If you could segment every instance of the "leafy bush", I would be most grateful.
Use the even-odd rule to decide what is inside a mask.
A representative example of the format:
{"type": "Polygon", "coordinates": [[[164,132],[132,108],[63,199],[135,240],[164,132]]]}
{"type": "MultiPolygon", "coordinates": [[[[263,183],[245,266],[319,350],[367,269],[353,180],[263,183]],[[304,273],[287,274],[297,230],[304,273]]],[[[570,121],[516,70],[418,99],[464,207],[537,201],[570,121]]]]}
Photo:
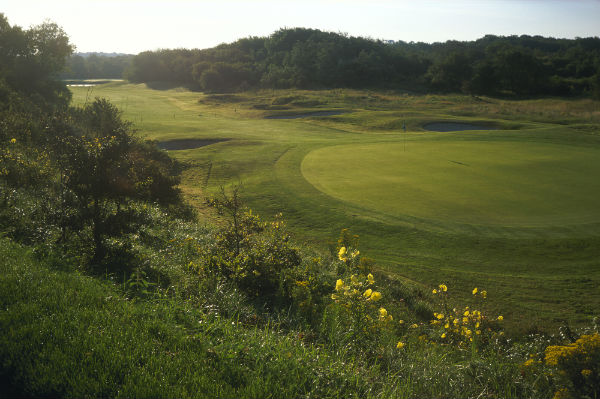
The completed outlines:
{"type": "Polygon", "coordinates": [[[196,270],[204,278],[222,278],[234,282],[236,286],[252,297],[259,297],[269,305],[280,303],[289,297],[286,281],[286,271],[298,267],[301,262],[299,251],[291,244],[289,235],[285,232],[283,220],[277,219],[270,223],[262,222],[259,217],[242,205],[237,186],[229,196],[223,189],[221,198],[212,198],[208,202],[222,213],[226,212],[229,216],[228,227],[218,233],[212,246],[205,248],[199,248],[199,257],[195,265],[196,270]]]}

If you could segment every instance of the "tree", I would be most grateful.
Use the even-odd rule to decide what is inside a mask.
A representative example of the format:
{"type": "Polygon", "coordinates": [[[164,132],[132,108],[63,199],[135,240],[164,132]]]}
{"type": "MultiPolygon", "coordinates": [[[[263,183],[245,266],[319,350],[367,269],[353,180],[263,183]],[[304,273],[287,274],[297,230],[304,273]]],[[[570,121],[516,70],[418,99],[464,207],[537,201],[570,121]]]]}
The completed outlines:
{"type": "Polygon", "coordinates": [[[140,222],[133,205],[136,200],[155,201],[165,205],[182,202],[177,188],[179,169],[174,161],[152,143],[143,142],[133,136],[131,124],[122,120],[117,108],[104,99],[97,99],[83,108],[71,110],[67,120],[58,118],[52,127],[54,144],[52,153],[59,171],[62,190],[60,197],[64,202],[61,220],[61,230],[68,232],[80,232],[89,227],[93,246],[92,264],[99,264],[107,254],[106,239],[120,236],[134,231],[140,222]]]}
{"type": "Polygon", "coordinates": [[[32,98],[39,105],[46,107],[66,106],[70,98],[70,93],[64,84],[57,79],[60,71],[65,67],[66,58],[74,51],[74,46],[69,43],[68,37],[60,27],[53,23],[47,22],[24,31],[19,27],[11,27],[4,15],[0,13],[0,80],[4,80],[11,89],[32,98]]]}
{"type": "Polygon", "coordinates": [[[472,62],[468,56],[463,52],[452,52],[440,62],[431,66],[427,74],[431,84],[434,88],[446,91],[459,91],[463,90],[471,79],[473,74],[472,67],[472,62]]]}

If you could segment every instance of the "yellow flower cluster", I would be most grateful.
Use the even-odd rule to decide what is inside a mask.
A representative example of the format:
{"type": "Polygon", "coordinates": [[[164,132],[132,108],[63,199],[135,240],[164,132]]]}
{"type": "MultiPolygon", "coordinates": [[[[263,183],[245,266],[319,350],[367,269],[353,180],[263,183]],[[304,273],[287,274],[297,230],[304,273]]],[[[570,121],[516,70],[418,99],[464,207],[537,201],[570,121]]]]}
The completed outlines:
{"type": "Polygon", "coordinates": [[[545,360],[546,364],[555,366],[558,365],[561,360],[568,360],[571,358],[580,356],[587,357],[591,357],[600,355],[600,334],[597,333],[589,335],[583,335],[574,343],[562,346],[548,346],[545,351],[545,360]]]}
{"type": "Polygon", "coordinates": [[[386,309],[382,307],[379,310],[379,320],[385,322],[392,321],[393,319],[392,315],[389,315],[386,309]]]}
{"type": "Polygon", "coordinates": [[[566,345],[552,345],[547,347],[545,351],[545,361],[546,365],[556,367],[558,372],[555,376],[559,385],[564,387],[556,392],[554,398],[579,397],[598,397],[600,390],[597,383],[600,372],[600,365],[598,361],[600,358],[600,333],[583,335],[573,343],[566,345]],[[564,385],[572,387],[573,392],[570,392],[564,385]]]}
{"type": "Polygon", "coordinates": [[[447,292],[448,289],[446,285],[444,284],[440,284],[438,287],[438,289],[433,289],[432,292],[435,296],[435,294],[440,294],[446,292],[447,292]]]}
{"type": "MultiPolygon", "coordinates": [[[[373,275],[369,273],[365,280],[364,276],[360,278],[354,274],[350,276],[350,284],[346,284],[342,279],[337,279],[335,287],[335,291],[340,292],[347,297],[358,297],[360,296],[367,301],[375,302],[380,300],[382,296],[380,292],[372,290],[371,288],[366,289],[362,294],[360,294],[363,287],[366,286],[373,285],[375,281],[373,275]]],[[[342,297],[334,293],[330,297],[338,303],[342,297]]]]}
{"type": "Polygon", "coordinates": [[[526,368],[531,367],[540,363],[542,362],[536,360],[532,357],[531,357],[526,361],[524,362],[522,366],[526,368]]]}
{"type": "MultiPolygon", "coordinates": [[[[488,326],[484,327],[484,323],[489,323],[489,319],[484,316],[480,310],[471,309],[468,305],[461,310],[455,308],[450,311],[443,313],[434,312],[434,317],[429,323],[434,326],[443,326],[443,330],[439,332],[439,337],[447,342],[457,342],[461,344],[469,342],[473,342],[476,337],[481,335],[486,331],[492,331],[488,326]]],[[[440,284],[437,289],[432,290],[434,294],[443,295],[448,289],[445,284],[440,284]]],[[[471,294],[480,296],[485,299],[488,292],[474,288],[471,294]]],[[[441,296],[442,302],[444,308],[446,308],[445,296],[441,296]]],[[[498,316],[497,321],[502,321],[504,317],[498,316]]]]}
{"type": "Polygon", "coordinates": [[[353,259],[357,257],[360,253],[360,251],[356,250],[351,251],[353,252],[348,253],[348,249],[345,247],[341,247],[339,250],[338,255],[338,259],[345,262],[351,259],[353,259]]]}
{"type": "Polygon", "coordinates": [[[385,307],[380,306],[378,302],[382,299],[382,294],[376,290],[374,285],[375,281],[373,275],[369,273],[368,275],[358,274],[352,274],[349,278],[337,280],[335,286],[335,292],[330,295],[335,304],[345,313],[344,319],[349,325],[355,333],[359,333],[364,338],[383,330],[391,328],[391,324],[393,317],[385,307]]]}
{"type": "Polygon", "coordinates": [[[591,371],[593,370],[588,369],[584,369],[581,371],[581,375],[586,378],[591,376],[593,372],[591,371]]]}

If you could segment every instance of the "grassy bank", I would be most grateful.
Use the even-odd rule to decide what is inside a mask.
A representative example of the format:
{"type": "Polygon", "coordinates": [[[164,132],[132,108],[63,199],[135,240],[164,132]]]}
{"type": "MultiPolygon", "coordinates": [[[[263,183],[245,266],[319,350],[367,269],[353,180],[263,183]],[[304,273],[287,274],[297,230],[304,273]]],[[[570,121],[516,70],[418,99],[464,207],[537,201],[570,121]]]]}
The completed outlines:
{"type": "MultiPolygon", "coordinates": [[[[221,286],[209,294],[198,287],[196,298],[183,299],[159,289],[144,294],[132,292],[126,284],[115,284],[110,279],[89,277],[71,270],[59,262],[42,262],[29,251],[2,238],[0,242],[0,326],[3,331],[0,348],[2,393],[7,396],[40,397],[265,397],[471,397],[483,395],[490,397],[546,397],[555,388],[546,377],[541,379],[534,372],[523,373],[523,363],[531,353],[541,353],[547,340],[539,339],[517,345],[501,340],[480,348],[455,344],[447,345],[428,335],[436,332],[422,323],[406,327],[401,346],[384,334],[358,345],[365,337],[344,328],[345,323],[323,324],[330,327],[311,329],[296,320],[293,313],[254,313],[252,303],[232,287],[221,286]]],[[[394,314],[398,317],[417,317],[405,310],[394,314]]],[[[383,291],[389,299],[391,292],[383,291]]]]}

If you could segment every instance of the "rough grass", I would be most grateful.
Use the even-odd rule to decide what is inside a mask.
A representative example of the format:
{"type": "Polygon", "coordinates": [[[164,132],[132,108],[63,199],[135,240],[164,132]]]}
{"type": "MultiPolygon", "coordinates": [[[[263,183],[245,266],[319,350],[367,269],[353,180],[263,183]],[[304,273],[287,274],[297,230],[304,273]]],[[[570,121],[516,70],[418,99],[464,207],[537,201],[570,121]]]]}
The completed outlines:
{"type": "Polygon", "coordinates": [[[345,367],[341,359],[302,343],[295,334],[280,333],[267,326],[243,326],[234,318],[223,317],[196,307],[193,303],[158,297],[140,301],[130,300],[116,287],[93,278],[54,270],[34,259],[29,253],[4,239],[0,239],[0,331],[0,392],[3,397],[172,397],[176,398],[223,397],[300,397],[314,395],[319,397],[362,396],[368,388],[367,377],[357,376],[356,365],[345,367]],[[332,384],[331,380],[344,382],[332,384]]]}
{"type": "MultiPolygon", "coordinates": [[[[508,316],[509,326],[521,332],[534,328],[554,328],[564,322],[586,324],[600,306],[600,291],[593,289],[600,284],[600,229],[594,221],[598,211],[593,199],[598,188],[594,180],[598,165],[595,155],[600,147],[600,103],[587,100],[543,100],[511,101],[465,96],[445,96],[347,90],[301,91],[262,91],[223,96],[208,96],[179,89],[157,91],[141,85],[114,83],[89,89],[72,87],[76,104],[96,95],[113,100],[145,137],[160,140],[191,139],[231,139],[204,147],[170,153],[191,166],[185,173],[182,188],[200,208],[203,195],[217,191],[219,186],[242,182],[248,204],[266,218],[282,211],[292,231],[301,238],[321,246],[346,227],[361,236],[361,251],[378,261],[381,269],[425,288],[444,282],[465,293],[477,285],[490,291],[490,307],[508,316]],[[429,196],[430,203],[413,198],[411,203],[421,211],[402,212],[403,206],[386,197],[388,191],[364,174],[366,169],[375,172],[375,166],[362,165],[352,149],[403,150],[404,139],[408,148],[419,149],[423,161],[428,148],[438,156],[430,162],[442,162],[442,144],[448,144],[461,159],[448,159],[459,162],[476,159],[488,162],[486,172],[497,180],[526,191],[531,199],[492,196],[493,192],[471,184],[460,174],[449,174],[447,182],[438,186],[431,171],[427,181],[414,181],[458,198],[460,194],[451,183],[466,185],[483,209],[479,215],[452,207],[438,218],[432,200],[449,201],[436,192],[429,196]],[[337,159],[337,165],[316,165],[333,173],[344,173],[347,181],[365,182],[373,187],[344,186],[345,193],[337,199],[318,190],[304,178],[301,168],[303,160],[321,154],[331,163],[335,155],[327,156],[329,146],[347,145],[349,159],[337,159]],[[494,125],[499,131],[436,133],[423,130],[422,125],[434,121],[455,121],[494,125]],[[348,110],[344,115],[290,120],[265,120],[265,116],[330,110],[348,110]],[[512,159],[503,169],[490,162],[508,151],[517,151],[525,158],[535,155],[523,165],[512,159]],[[507,217],[517,218],[509,226],[497,222],[496,206],[507,217]],[[488,159],[480,149],[490,149],[495,144],[505,149],[488,159]],[[403,122],[408,133],[400,133],[403,122]],[[553,155],[547,162],[542,156],[553,155]]],[[[470,175],[471,181],[485,182],[486,173],[470,175]]],[[[451,164],[453,171],[463,165],[451,164]]],[[[407,166],[400,158],[398,166],[407,166]]]]}
{"type": "MultiPolygon", "coordinates": [[[[551,386],[538,378],[521,373],[521,365],[529,352],[528,348],[513,347],[510,351],[503,343],[484,352],[476,353],[459,346],[434,344],[407,333],[403,350],[395,349],[395,341],[371,342],[384,347],[378,358],[363,349],[347,345],[343,330],[332,331],[328,343],[311,341],[310,335],[289,328],[289,320],[243,324],[235,314],[227,315],[193,301],[164,296],[158,291],[146,298],[130,296],[109,281],[85,276],[71,271],[58,271],[56,267],[36,259],[30,252],[4,239],[0,239],[0,390],[3,397],[162,397],[281,398],[478,397],[548,397],[551,386]]],[[[232,296],[233,291],[214,292],[217,297],[232,296]]],[[[217,300],[237,302],[235,297],[217,300]]]]}

